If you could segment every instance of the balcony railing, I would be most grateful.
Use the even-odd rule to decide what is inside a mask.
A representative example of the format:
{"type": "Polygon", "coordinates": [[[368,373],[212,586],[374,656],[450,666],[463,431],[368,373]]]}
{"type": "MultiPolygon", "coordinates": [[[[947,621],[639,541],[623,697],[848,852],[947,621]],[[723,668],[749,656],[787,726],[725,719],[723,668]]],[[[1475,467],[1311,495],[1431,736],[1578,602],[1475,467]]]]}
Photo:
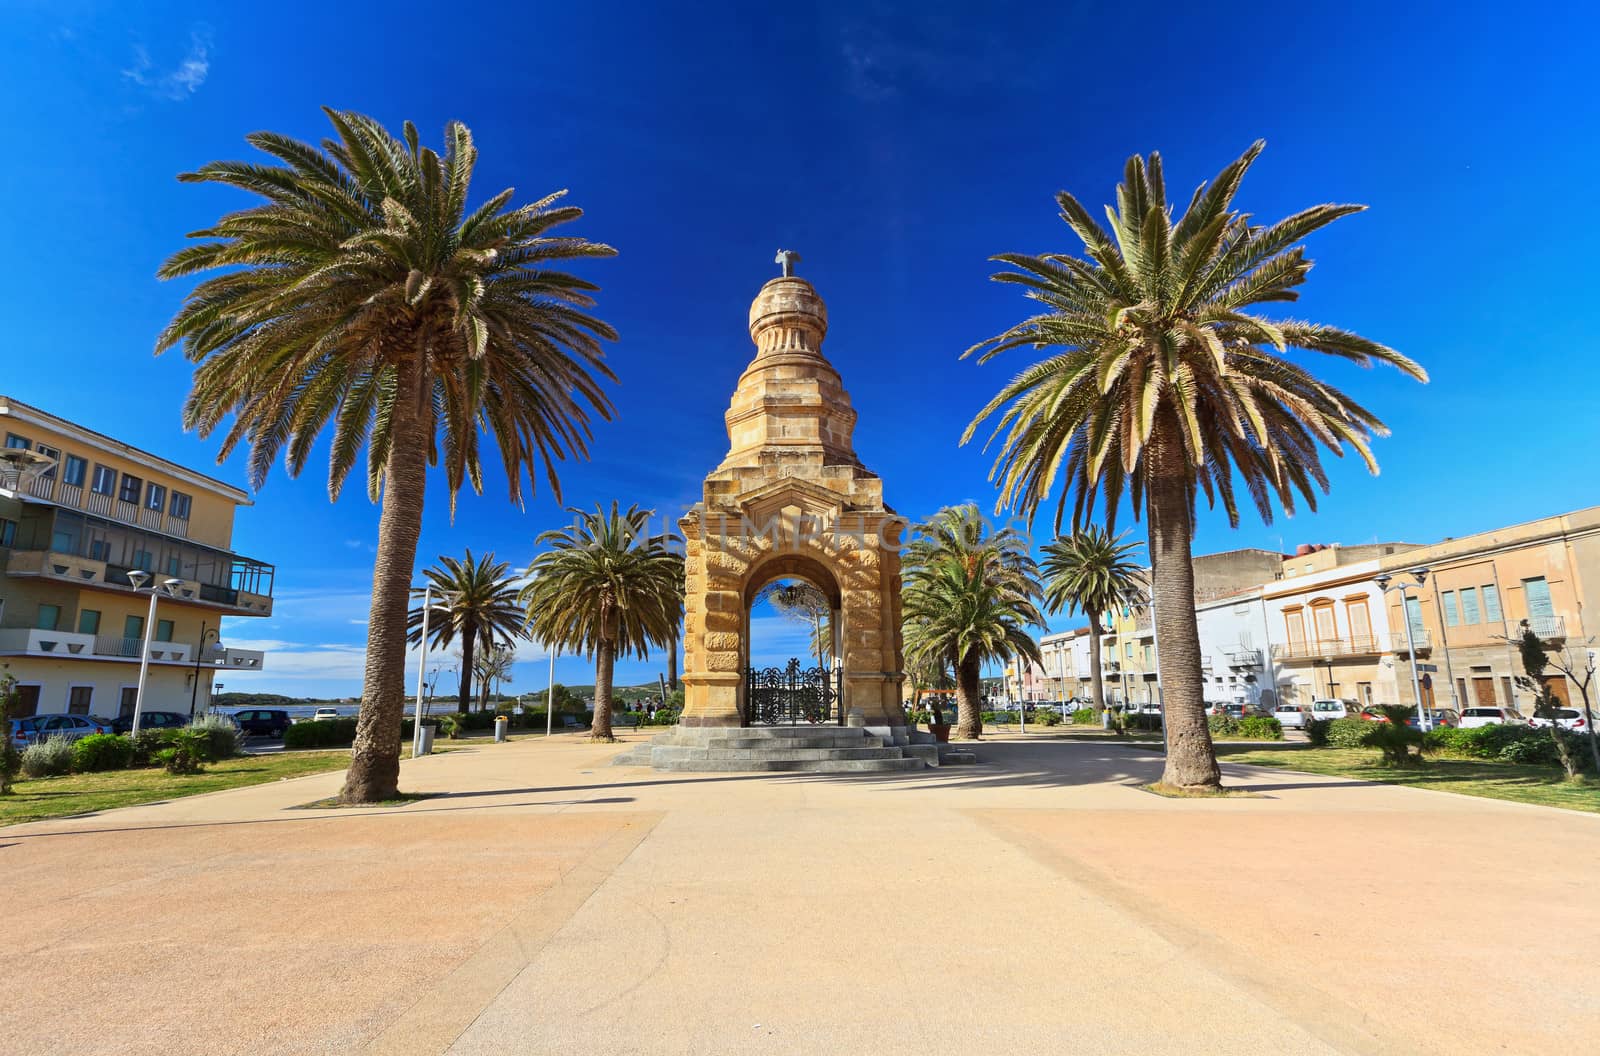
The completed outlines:
{"type": "Polygon", "coordinates": [[[92,491],[86,497],[84,509],[91,513],[103,516],[110,516],[113,501],[110,495],[92,491]]]}
{"type": "Polygon", "coordinates": [[[23,628],[0,629],[0,653],[19,653],[37,655],[50,655],[67,658],[92,652],[94,636],[61,631],[23,628]]]}
{"type": "MultiPolygon", "coordinates": [[[[109,635],[97,635],[94,639],[93,651],[96,656],[135,659],[139,659],[144,639],[109,635]]],[[[191,657],[191,648],[188,644],[165,641],[151,641],[150,646],[150,658],[152,662],[188,662],[191,657]]]]}
{"type": "Polygon", "coordinates": [[[1246,647],[1236,647],[1225,651],[1229,667],[1234,668],[1260,667],[1262,660],[1260,650],[1246,647]]]}
{"type": "MultiPolygon", "coordinates": [[[[1404,633],[1387,637],[1374,635],[1272,645],[1272,654],[1275,660],[1317,660],[1359,656],[1374,656],[1390,652],[1402,653],[1409,652],[1410,648],[1404,633]]],[[[1414,634],[1416,650],[1420,653],[1431,649],[1431,641],[1426,631],[1414,634]]]]}
{"type": "Polygon", "coordinates": [[[1567,637],[1563,616],[1530,616],[1513,628],[1513,636],[1520,635],[1523,622],[1542,640],[1563,639],[1567,637]]]}

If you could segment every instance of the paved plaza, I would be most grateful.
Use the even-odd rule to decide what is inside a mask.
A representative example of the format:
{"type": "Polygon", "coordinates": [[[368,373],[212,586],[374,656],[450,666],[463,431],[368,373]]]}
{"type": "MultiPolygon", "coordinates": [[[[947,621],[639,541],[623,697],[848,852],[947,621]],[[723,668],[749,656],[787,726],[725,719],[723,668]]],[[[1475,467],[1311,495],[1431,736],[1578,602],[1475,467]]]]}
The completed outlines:
{"type": "Polygon", "coordinates": [[[1011,738],[982,744],[980,765],[897,775],[689,775],[607,765],[616,749],[565,735],[404,762],[402,787],[439,795],[387,810],[293,810],[339,789],[338,773],[0,831],[9,923],[0,947],[11,970],[7,1004],[31,1025],[0,1043],[31,1054],[544,1053],[965,1053],[1573,1053],[1600,1032],[1600,1006],[1590,982],[1600,925],[1586,900],[1600,859],[1600,816],[1272,771],[1225,768],[1259,798],[1167,801],[1136,788],[1158,775],[1159,756],[1131,746],[1011,738]]]}

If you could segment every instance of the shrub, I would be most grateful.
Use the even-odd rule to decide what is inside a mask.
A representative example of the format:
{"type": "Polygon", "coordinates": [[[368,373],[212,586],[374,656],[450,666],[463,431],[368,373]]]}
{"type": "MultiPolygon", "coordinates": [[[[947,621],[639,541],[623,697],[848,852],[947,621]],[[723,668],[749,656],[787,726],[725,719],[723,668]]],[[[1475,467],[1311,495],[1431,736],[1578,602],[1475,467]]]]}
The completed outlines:
{"type": "Polygon", "coordinates": [[[125,769],[131,765],[135,748],[130,738],[112,734],[95,734],[79,739],[72,747],[72,770],[83,773],[125,769]]]}
{"type": "Polygon", "coordinates": [[[1163,715],[1150,713],[1126,713],[1122,714],[1120,722],[1123,729],[1132,731],[1153,732],[1158,732],[1162,729],[1163,715]]]}
{"type": "Polygon", "coordinates": [[[1075,710],[1072,714],[1071,720],[1073,724],[1086,725],[1098,725],[1098,715],[1092,707],[1083,707],[1075,710]]]}
{"type": "Polygon", "coordinates": [[[1239,730],[1239,720],[1223,715],[1211,714],[1207,719],[1209,731],[1214,736],[1232,736],[1237,734],[1239,730]]]}
{"type": "Polygon", "coordinates": [[[297,723],[292,724],[285,732],[284,743],[286,749],[304,748],[347,747],[353,743],[356,730],[356,719],[351,716],[336,719],[297,723]]]}
{"type": "Polygon", "coordinates": [[[461,713],[448,713],[439,717],[438,727],[439,732],[450,739],[459,739],[468,729],[467,720],[469,716],[461,713]]]}
{"type": "Polygon", "coordinates": [[[209,746],[205,732],[186,728],[169,732],[168,746],[156,752],[155,758],[170,774],[183,775],[199,773],[206,758],[205,754],[209,746]]]}
{"type": "Polygon", "coordinates": [[[1373,727],[1378,724],[1357,718],[1332,719],[1327,730],[1327,744],[1333,747],[1344,748],[1354,748],[1369,747],[1371,743],[1370,739],[1373,727]]]}
{"type": "Polygon", "coordinates": [[[132,751],[130,765],[134,767],[144,767],[156,764],[155,754],[165,746],[169,730],[143,729],[130,741],[132,751]]]}
{"type": "Polygon", "coordinates": [[[1308,718],[1303,726],[1312,746],[1320,747],[1328,744],[1330,726],[1333,720],[1318,718],[1308,718]]]}
{"type": "Polygon", "coordinates": [[[1238,736],[1251,739],[1279,741],[1283,739],[1283,729],[1279,719],[1267,716],[1245,716],[1238,720],[1238,736]]]}
{"type": "Polygon", "coordinates": [[[30,745],[22,753],[21,768],[23,775],[32,778],[65,775],[71,771],[74,745],[72,740],[63,735],[58,734],[30,745]]]}
{"type": "Polygon", "coordinates": [[[665,707],[658,707],[653,717],[646,717],[646,724],[656,726],[669,726],[676,725],[681,714],[681,708],[665,707]]]}
{"type": "Polygon", "coordinates": [[[1047,727],[1053,727],[1061,724],[1061,717],[1057,711],[1044,708],[1040,708],[1033,712],[1028,721],[1032,724],[1047,727]]]}
{"type": "Polygon", "coordinates": [[[202,735],[205,740],[205,761],[219,761],[239,756],[239,730],[232,720],[220,714],[208,714],[194,718],[187,728],[202,735]]]}

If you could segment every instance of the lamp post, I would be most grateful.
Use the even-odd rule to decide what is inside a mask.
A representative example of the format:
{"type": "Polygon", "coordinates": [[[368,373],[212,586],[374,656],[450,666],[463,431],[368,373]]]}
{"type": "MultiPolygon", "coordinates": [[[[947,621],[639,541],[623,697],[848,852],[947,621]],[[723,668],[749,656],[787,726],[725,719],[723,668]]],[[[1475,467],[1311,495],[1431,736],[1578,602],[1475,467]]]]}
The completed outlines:
{"type": "MultiPolygon", "coordinates": [[[[206,623],[203,619],[200,638],[197,645],[191,693],[191,701],[190,716],[193,717],[197,706],[198,685],[202,659],[208,640],[214,642],[220,641],[220,629],[207,629],[206,623]]],[[[210,700],[208,694],[208,712],[210,709],[210,700]]]]}
{"type": "Polygon", "coordinates": [[[424,697],[426,685],[426,673],[429,627],[432,603],[431,583],[425,586],[422,612],[417,696],[413,725],[413,759],[420,755],[424,737],[423,722],[425,715],[424,697]]]}
{"type": "Polygon", "coordinates": [[[148,613],[145,623],[140,662],[140,668],[130,735],[136,739],[139,732],[148,674],[149,655],[156,619],[158,598],[164,593],[171,597],[182,585],[182,581],[171,578],[165,579],[159,587],[153,586],[146,588],[145,584],[151,580],[151,575],[141,570],[132,570],[126,574],[136,593],[148,590],[150,597],[148,613]]]}
{"type": "Polygon", "coordinates": [[[1417,709],[1419,729],[1426,734],[1430,729],[1430,718],[1421,698],[1415,639],[1410,614],[1407,591],[1413,586],[1420,587],[1425,583],[1429,570],[1426,566],[1411,570],[1410,574],[1414,579],[1414,584],[1401,582],[1391,586],[1392,577],[1387,574],[1380,574],[1373,580],[1383,594],[1398,593],[1401,599],[1402,618],[1405,626],[1411,672],[1417,709]]]}

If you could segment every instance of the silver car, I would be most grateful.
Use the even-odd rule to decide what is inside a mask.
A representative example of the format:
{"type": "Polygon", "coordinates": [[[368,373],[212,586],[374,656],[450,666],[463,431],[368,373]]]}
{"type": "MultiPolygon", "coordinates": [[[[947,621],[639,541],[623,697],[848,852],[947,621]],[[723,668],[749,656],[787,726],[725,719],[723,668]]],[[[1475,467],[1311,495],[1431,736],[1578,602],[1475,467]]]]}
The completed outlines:
{"type": "Polygon", "coordinates": [[[73,741],[95,734],[113,732],[110,722],[94,717],[64,714],[46,714],[11,720],[11,731],[12,743],[20,749],[56,736],[64,736],[73,741]]]}
{"type": "Polygon", "coordinates": [[[1274,710],[1274,716],[1283,728],[1303,729],[1306,725],[1307,721],[1312,717],[1310,708],[1302,704],[1279,703],[1274,710]]]}

